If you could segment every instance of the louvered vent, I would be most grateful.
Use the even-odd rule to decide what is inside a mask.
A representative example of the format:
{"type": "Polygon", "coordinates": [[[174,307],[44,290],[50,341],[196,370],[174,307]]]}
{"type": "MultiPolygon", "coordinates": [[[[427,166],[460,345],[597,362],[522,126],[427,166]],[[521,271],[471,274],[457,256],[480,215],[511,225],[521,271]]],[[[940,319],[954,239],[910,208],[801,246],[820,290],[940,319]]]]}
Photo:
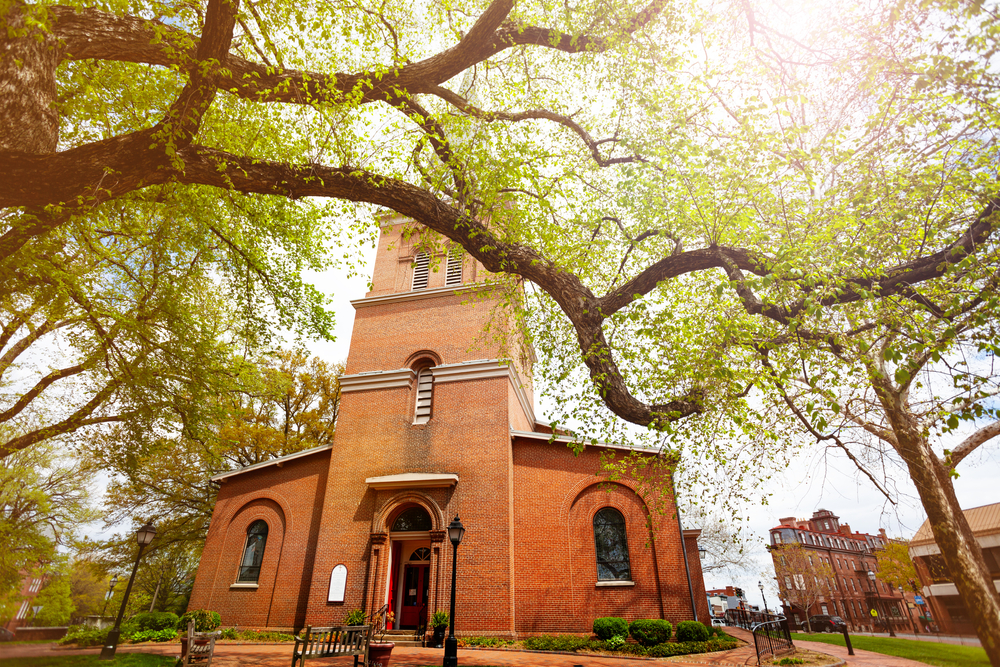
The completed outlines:
{"type": "Polygon", "coordinates": [[[419,371],[417,378],[417,397],[414,424],[427,423],[431,417],[433,390],[433,375],[431,369],[426,368],[419,371]]]}
{"type": "Polygon", "coordinates": [[[463,254],[461,249],[455,248],[449,252],[447,260],[447,266],[446,285],[462,285],[463,254]]]}
{"type": "Polygon", "coordinates": [[[413,278],[412,289],[424,289],[428,287],[429,265],[429,255],[424,252],[418,252],[414,259],[413,270],[413,278]]]}

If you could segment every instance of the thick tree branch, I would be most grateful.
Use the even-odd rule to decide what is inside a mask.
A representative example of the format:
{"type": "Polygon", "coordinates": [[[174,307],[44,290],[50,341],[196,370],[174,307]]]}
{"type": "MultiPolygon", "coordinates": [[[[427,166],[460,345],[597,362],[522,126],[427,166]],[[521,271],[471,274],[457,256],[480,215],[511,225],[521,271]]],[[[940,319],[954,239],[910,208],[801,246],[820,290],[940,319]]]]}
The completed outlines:
{"type": "Polygon", "coordinates": [[[983,444],[991,439],[1000,435],[1000,420],[999,420],[979,429],[954,448],[946,458],[946,462],[953,470],[965,458],[983,444]]]}

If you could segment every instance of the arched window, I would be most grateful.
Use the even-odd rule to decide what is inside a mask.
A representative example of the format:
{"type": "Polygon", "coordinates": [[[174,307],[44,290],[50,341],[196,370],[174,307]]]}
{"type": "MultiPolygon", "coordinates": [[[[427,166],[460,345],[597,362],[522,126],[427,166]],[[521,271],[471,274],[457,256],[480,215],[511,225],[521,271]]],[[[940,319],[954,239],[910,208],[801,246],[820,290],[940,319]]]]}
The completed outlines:
{"type": "Polygon", "coordinates": [[[417,390],[414,423],[417,424],[427,423],[431,417],[432,411],[433,387],[433,374],[431,368],[423,368],[417,372],[417,390]]]}
{"type": "Polygon", "coordinates": [[[414,290],[427,288],[428,284],[429,270],[429,255],[425,252],[419,252],[414,256],[413,269],[413,274],[412,289],[414,290]]]}
{"type": "Polygon", "coordinates": [[[246,542],[237,580],[238,583],[258,583],[260,569],[268,534],[268,524],[262,520],[257,520],[248,527],[246,542]]]}
{"type": "Polygon", "coordinates": [[[610,507],[604,507],[596,513],[593,519],[598,581],[630,581],[631,577],[625,520],[622,514],[617,509],[610,507]]]}
{"type": "Polygon", "coordinates": [[[462,247],[453,247],[449,252],[447,257],[446,280],[446,286],[462,285],[462,274],[464,254],[462,247]]]}
{"type": "Polygon", "coordinates": [[[403,532],[428,531],[432,529],[432,521],[426,510],[419,506],[414,506],[403,511],[394,521],[391,530],[393,532],[403,532]]]}

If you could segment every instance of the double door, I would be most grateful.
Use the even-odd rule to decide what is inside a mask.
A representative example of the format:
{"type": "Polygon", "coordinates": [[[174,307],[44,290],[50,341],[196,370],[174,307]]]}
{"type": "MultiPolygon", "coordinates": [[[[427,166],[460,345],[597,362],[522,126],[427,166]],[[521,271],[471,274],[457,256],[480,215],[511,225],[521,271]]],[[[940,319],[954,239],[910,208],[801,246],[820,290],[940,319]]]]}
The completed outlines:
{"type": "Polygon", "coordinates": [[[417,628],[426,623],[426,616],[429,585],[429,564],[405,564],[402,579],[403,584],[401,609],[398,628],[417,628]]]}

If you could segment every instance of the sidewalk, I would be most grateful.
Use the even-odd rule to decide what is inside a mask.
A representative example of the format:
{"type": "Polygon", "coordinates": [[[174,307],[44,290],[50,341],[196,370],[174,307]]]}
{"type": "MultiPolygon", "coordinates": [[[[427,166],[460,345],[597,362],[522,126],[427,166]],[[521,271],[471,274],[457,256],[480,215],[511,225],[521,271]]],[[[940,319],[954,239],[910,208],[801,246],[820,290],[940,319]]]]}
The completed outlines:
{"type": "MultiPolygon", "coordinates": [[[[823,643],[795,640],[794,645],[798,648],[828,655],[840,660],[848,667],[927,667],[926,663],[882,654],[855,648],[855,656],[850,656],[846,647],[842,647],[823,643]]],[[[753,659],[747,665],[756,665],[756,658],[752,647],[753,643],[753,637],[749,631],[733,627],[728,627],[724,630],[733,636],[748,642],[750,646],[750,653],[753,659]]]]}
{"type": "MultiPolygon", "coordinates": [[[[580,654],[563,655],[547,653],[493,650],[458,649],[459,664],[465,667],[651,667],[657,663],[669,663],[670,667],[735,667],[756,666],[756,659],[751,632],[736,628],[725,628],[732,635],[749,643],[731,651],[659,659],[603,657],[580,654]]],[[[288,644],[218,644],[212,667],[239,667],[243,665],[265,667],[290,667],[292,646],[288,644]]],[[[830,665],[844,664],[848,667],[927,667],[924,663],[855,649],[856,656],[848,656],[846,648],[814,642],[796,642],[796,647],[832,656],[830,665]]],[[[5,658],[98,654],[100,649],[57,649],[54,644],[34,644],[7,646],[0,644],[0,666],[5,658]]],[[[392,654],[390,667],[418,667],[441,664],[443,656],[442,649],[407,647],[397,647],[392,654]]],[[[123,645],[118,652],[137,652],[171,655],[179,654],[179,645],[175,643],[159,644],[123,645]]],[[[313,663],[315,667],[353,667],[353,658],[327,658],[313,663]]]]}

